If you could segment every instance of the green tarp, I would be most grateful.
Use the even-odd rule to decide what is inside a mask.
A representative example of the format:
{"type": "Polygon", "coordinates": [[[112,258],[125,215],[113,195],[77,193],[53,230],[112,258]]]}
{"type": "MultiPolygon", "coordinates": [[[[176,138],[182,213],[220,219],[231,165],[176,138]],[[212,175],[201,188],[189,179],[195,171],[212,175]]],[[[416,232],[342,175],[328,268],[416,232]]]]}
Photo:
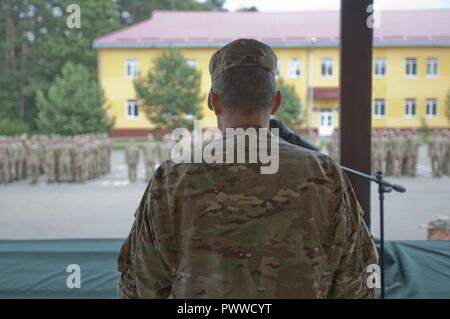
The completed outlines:
{"type": "MultiPolygon", "coordinates": [[[[119,239],[95,240],[46,240],[24,241],[0,241],[0,298],[115,298],[118,275],[116,268],[116,260],[117,254],[123,240],[119,239]],[[73,264],[79,265],[81,270],[81,288],[68,289],[66,282],[71,273],[66,272],[67,266],[73,264]]],[[[386,270],[387,298],[450,298],[450,242],[438,241],[397,241],[395,242],[386,242],[386,270]]]]}

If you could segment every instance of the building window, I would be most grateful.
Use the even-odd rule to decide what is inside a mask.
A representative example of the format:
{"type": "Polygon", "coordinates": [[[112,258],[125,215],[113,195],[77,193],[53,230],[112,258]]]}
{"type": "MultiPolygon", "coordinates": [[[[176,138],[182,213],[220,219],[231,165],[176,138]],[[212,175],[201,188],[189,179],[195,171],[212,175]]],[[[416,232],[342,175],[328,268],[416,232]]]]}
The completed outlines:
{"type": "Polygon", "coordinates": [[[300,68],[300,60],[295,58],[291,58],[293,59],[289,59],[288,64],[288,78],[297,78],[299,77],[301,73],[300,68]]]}
{"type": "Polygon", "coordinates": [[[429,118],[435,118],[437,115],[438,108],[438,104],[437,99],[427,99],[426,102],[426,117],[429,118]]]}
{"type": "Polygon", "coordinates": [[[193,59],[190,59],[186,60],[186,63],[190,68],[195,69],[197,68],[197,60],[193,59]]]}
{"type": "Polygon", "coordinates": [[[384,117],[386,113],[385,100],[383,99],[375,99],[374,106],[374,117],[377,118],[382,118],[384,117]]]}
{"type": "Polygon", "coordinates": [[[275,77],[277,79],[279,79],[281,73],[280,69],[281,71],[281,64],[280,60],[277,60],[277,63],[275,77]]]}
{"type": "Polygon", "coordinates": [[[412,77],[417,76],[417,59],[415,58],[407,58],[405,62],[405,68],[406,76],[412,77]]]}
{"type": "Polygon", "coordinates": [[[379,59],[375,59],[374,66],[374,72],[376,77],[384,77],[386,73],[386,60],[383,58],[377,58],[379,59]]]}
{"type": "Polygon", "coordinates": [[[439,60],[436,58],[428,58],[426,64],[427,76],[438,76],[439,74],[439,60]]]}
{"type": "Polygon", "coordinates": [[[333,75],[333,60],[330,58],[323,58],[321,64],[321,72],[323,77],[332,77],[333,75]]]}
{"type": "Polygon", "coordinates": [[[410,118],[415,117],[416,115],[416,100],[414,99],[406,99],[405,102],[405,117],[410,118]]]}
{"type": "Polygon", "coordinates": [[[139,106],[137,101],[127,101],[126,106],[126,115],[128,119],[137,119],[139,116],[139,106]]]}
{"type": "Polygon", "coordinates": [[[125,75],[126,79],[128,79],[133,80],[138,78],[139,74],[139,67],[138,62],[139,61],[130,59],[125,61],[125,75]]]}

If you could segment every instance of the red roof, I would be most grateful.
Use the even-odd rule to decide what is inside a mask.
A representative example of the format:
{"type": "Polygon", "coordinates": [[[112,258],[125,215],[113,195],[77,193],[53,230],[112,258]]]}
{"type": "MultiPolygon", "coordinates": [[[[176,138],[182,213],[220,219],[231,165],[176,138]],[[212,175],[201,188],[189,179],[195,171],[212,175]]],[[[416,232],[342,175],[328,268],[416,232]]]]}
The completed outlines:
{"type": "MultiPolygon", "coordinates": [[[[283,13],[239,12],[216,12],[154,11],[151,18],[113,33],[97,38],[94,42],[95,48],[162,47],[174,46],[181,47],[219,47],[235,38],[253,38],[267,43],[275,47],[290,46],[311,46],[312,42],[317,46],[337,46],[339,34],[339,11],[299,12],[283,13]]],[[[437,45],[450,46],[450,10],[439,10],[384,11],[380,13],[380,27],[374,30],[375,45],[385,46],[412,45],[437,45]]]]}

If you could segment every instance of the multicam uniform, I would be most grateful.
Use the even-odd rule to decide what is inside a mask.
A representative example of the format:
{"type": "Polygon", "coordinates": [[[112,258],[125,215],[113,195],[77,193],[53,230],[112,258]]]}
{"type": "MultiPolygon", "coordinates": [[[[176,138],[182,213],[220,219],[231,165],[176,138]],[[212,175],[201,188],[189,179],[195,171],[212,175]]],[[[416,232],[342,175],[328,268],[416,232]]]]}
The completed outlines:
{"type": "Polygon", "coordinates": [[[377,262],[377,255],[369,232],[362,219],[363,212],[345,175],[329,157],[280,141],[278,173],[261,176],[259,164],[175,164],[168,160],[159,167],[147,188],[135,215],[135,223],[119,254],[118,269],[122,274],[118,285],[119,295],[125,298],[373,298],[375,292],[366,285],[368,266],[377,262]]]}
{"type": "Polygon", "coordinates": [[[135,143],[131,141],[131,143],[127,145],[125,152],[125,162],[127,163],[128,167],[128,179],[132,182],[136,181],[137,177],[137,168],[139,161],[140,154],[139,153],[139,149],[135,143]]]}

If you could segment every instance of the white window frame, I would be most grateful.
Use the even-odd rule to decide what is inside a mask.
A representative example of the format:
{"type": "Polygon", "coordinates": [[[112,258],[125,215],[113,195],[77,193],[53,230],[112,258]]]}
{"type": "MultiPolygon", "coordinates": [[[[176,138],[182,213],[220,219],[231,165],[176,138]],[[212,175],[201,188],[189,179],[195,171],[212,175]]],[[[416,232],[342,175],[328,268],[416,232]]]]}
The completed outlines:
{"type": "Polygon", "coordinates": [[[439,58],[433,57],[431,57],[426,59],[426,76],[431,78],[438,77],[439,77],[440,73],[440,63],[439,58]],[[436,69],[436,73],[429,73],[429,66],[433,60],[434,63],[432,64],[435,65],[436,69]]]}
{"type": "Polygon", "coordinates": [[[332,78],[334,75],[334,62],[332,58],[322,58],[321,61],[321,74],[323,78],[332,78]],[[331,71],[330,75],[329,72],[325,72],[325,75],[324,72],[324,65],[326,68],[326,70],[331,70],[331,71]]]}
{"type": "Polygon", "coordinates": [[[404,108],[404,117],[408,119],[413,119],[417,117],[417,100],[415,99],[405,99],[404,108]],[[414,109],[414,114],[413,115],[411,111],[414,109]],[[413,107],[414,105],[414,108],[413,107]]]}
{"type": "Polygon", "coordinates": [[[373,105],[373,115],[375,119],[381,119],[386,117],[386,100],[384,99],[375,99],[373,105]],[[383,110],[383,114],[379,114],[382,112],[376,112],[380,110],[381,109],[383,110]]]}
{"type": "Polygon", "coordinates": [[[386,59],[384,58],[376,58],[374,62],[374,76],[377,78],[383,78],[386,76],[387,70],[387,66],[386,59]],[[382,74],[377,73],[379,64],[383,64],[382,65],[384,68],[384,73],[382,74]]]}
{"type": "Polygon", "coordinates": [[[277,60],[277,63],[275,77],[277,79],[279,79],[281,74],[281,61],[279,60],[277,60]]]}
{"type": "Polygon", "coordinates": [[[417,77],[419,72],[418,71],[418,59],[416,58],[406,58],[405,61],[405,76],[408,78],[415,78],[417,77]],[[410,66],[412,62],[414,62],[415,70],[416,71],[415,74],[409,74],[408,72],[412,66],[410,66]]]}
{"type": "Polygon", "coordinates": [[[436,98],[428,98],[426,99],[425,108],[425,117],[428,119],[433,119],[437,118],[438,114],[439,106],[438,99],[436,98]],[[430,114],[429,110],[431,102],[434,102],[435,109],[435,113],[434,114],[430,114]]]}
{"type": "Polygon", "coordinates": [[[138,101],[132,100],[128,100],[125,104],[125,115],[127,119],[131,120],[135,120],[139,118],[139,105],[138,101]],[[137,115],[135,114],[130,114],[129,109],[130,111],[130,105],[133,105],[135,108],[135,112],[132,113],[137,113],[137,115]]]}
{"type": "Polygon", "coordinates": [[[295,79],[299,78],[301,75],[301,60],[297,58],[290,58],[288,61],[288,78],[295,79]]]}
{"type": "Polygon", "coordinates": [[[139,78],[139,61],[136,59],[127,59],[126,61],[125,59],[124,68],[125,78],[128,80],[135,80],[139,78]],[[129,70],[129,65],[130,67],[130,72],[128,72],[129,70]],[[134,69],[133,67],[134,65],[134,69]]]}
{"type": "Polygon", "coordinates": [[[187,59],[186,62],[187,66],[188,66],[193,69],[196,69],[197,67],[197,60],[195,59],[187,59]]]}

